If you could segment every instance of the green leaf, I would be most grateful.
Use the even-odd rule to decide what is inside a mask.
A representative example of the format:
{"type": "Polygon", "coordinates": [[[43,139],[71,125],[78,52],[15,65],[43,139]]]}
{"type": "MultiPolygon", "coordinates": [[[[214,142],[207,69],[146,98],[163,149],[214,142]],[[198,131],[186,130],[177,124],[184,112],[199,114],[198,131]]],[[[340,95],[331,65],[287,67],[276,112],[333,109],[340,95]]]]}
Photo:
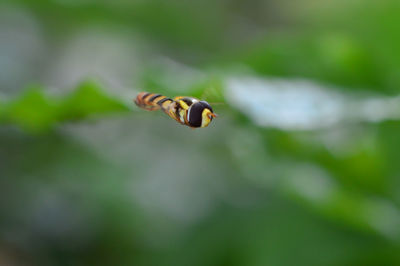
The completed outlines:
{"type": "Polygon", "coordinates": [[[4,123],[16,125],[29,132],[41,132],[50,129],[55,123],[70,120],[84,119],[92,115],[119,112],[127,111],[130,109],[123,102],[108,95],[94,82],[83,82],[72,94],[61,97],[50,97],[46,95],[41,87],[34,87],[27,90],[17,98],[7,103],[0,104],[0,123],[4,123]]]}
{"type": "Polygon", "coordinates": [[[43,92],[40,88],[30,88],[18,98],[4,107],[4,120],[9,123],[18,125],[22,128],[29,131],[41,131],[50,127],[57,119],[57,106],[54,100],[49,99],[43,92]]]}
{"type": "Polygon", "coordinates": [[[68,120],[81,119],[93,114],[102,114],[112,112],[128,111],[129,109],[122,101],[115,99],[104,93],[102,89],[94,82],[84,82],[79,86],[75,92],[74,92],[62,102],[60,109],[59,116],[60,120],[68,120]]]}

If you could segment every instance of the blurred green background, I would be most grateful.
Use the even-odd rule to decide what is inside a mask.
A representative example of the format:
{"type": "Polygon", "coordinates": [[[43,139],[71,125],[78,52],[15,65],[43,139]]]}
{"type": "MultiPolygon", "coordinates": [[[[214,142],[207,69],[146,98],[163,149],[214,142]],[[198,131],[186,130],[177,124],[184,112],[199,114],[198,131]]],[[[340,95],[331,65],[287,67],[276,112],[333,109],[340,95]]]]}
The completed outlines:
{"type": "Polygon", "coordinates": [[[0,265],[221,265],[226,266],[305,265],[400,265],[400,0],[201,0],[3,0],[0,4],[0,265]],[[132,100],[140,90],[161,93],[171,97],[185,94],[210,101],[219,117],[207,128],[195,130],[181,126],[160,112],[146,112],[135,107],[132,100]]]}

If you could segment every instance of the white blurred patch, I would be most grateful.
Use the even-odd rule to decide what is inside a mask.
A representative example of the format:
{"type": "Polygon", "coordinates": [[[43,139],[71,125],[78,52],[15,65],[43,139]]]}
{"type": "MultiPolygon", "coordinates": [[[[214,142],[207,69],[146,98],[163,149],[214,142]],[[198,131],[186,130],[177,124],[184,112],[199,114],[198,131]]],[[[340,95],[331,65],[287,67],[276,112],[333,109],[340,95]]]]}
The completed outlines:
{"type": "Polygon", "coordinates": [[[321,168],[311,164],[300,164],[287,170],[288,172],[288,177],[284,179],[283,187],[287,190],[292,194],[299,196],[307,201],[311,202],[317,206],[325,206],[333,201],[333,199],[339,188],[329,174],[321,168]]]}
{"type": "Polygon", "coordinates": [[[387,200],[383,199],[374,199],[367,202],[365,210],[365,218],[371,227],[382,234],[389,238],[394,239],[398,239],[400,236],[400,212],[398,208],[391,202],[387,200]]]}
{"type": "Polygon", "coordinates": [[[8,93],[12,91],[15,93],[24,88],[30,82],[36,82],[44,67],[42,59],[45,55],[46,48],[41,28],[36,19],[29,11],[17,5],[10,5],[0,4],[0,91],[8,93]]]}
{"type": "Polygon", "coordinates": [[[231,105],[236,107],[251,118],[257,125],[268,127],[274,127],[286,130],[308,130],[326,128],[345,122],[376,122],[388,119],[400,118],[400,97],[368,96],[353,94],[349,95],[335,91],[321,85],[304,80],[266,79],[251,77],[243,77],[241,78],[232,78],[228,79],[226,89],[226,99],[231,105]]]}
{"type": "Polygon", "coordinates": [[[193,84],[198,84],[202,82],[207,79],[207,75],[206,75],[201,71],[197,69],[181,63],[170,58],[163,56],[158,56],[150,61],[150,68],[155,78],[153,82],[157,83],[159,87],[168,88],[174,91],[179,92],[186,93],[189,88],[193,86],[193,84]]]}
{"type": "Polygon", "coordinates": [[[135,74],[137,70],[142,64],[141,57],[138,51],[143,50],[143,46],[140,37],[133,38],[132,33],[125,29],[107,25],[102,27],[94,26],[89,26],[82,29],[70,36],[61,48],[59,53],[53,58],[51,66],[46,74],[45,81],[47,86],[59,88],[69,88],[74,89],[76,85],[88,78],[101,80],[101,83],[105,84],[108,93],[112,94],[132,105],[132,99],[135,94],[132,90],[132,83],[135,79],[135,74]]]}

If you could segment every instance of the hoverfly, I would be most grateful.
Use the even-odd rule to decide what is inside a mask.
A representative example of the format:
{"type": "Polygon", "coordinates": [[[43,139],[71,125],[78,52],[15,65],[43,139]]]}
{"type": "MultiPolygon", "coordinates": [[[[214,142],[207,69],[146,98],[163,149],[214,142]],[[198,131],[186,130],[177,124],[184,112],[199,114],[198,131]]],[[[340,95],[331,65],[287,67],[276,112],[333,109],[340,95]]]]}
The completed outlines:
{"type": "Polygon", "coordinates": [[[161,109],[165,113],[172,118],[181,124],[186,125],[192,128],[207,127],[214,117],[215,118],[217,116],[213,111],[212,107],[205,101],[201,101],[197,99],[192,97],[178,96],[173,99],[167,97],[159,94],[144,92],[140,92],[137,96],[135,100],[136,105],[141,108],[149,111],[153,111],[161,109]]]}

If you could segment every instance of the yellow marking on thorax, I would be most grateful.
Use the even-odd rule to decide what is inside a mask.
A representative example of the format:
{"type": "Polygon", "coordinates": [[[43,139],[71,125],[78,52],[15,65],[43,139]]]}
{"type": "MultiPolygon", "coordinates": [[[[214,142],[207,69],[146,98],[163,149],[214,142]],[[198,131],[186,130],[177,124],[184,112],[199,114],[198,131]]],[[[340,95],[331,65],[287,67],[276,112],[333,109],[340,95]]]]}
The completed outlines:
{"type": "Polygon", "coordinates": [[[179,114],[179,118],[182,123],[185,123],[185,119],[186,111],[184,110],[180,110],[179,114]]]}
{"type": "Polygon", "coordinates": [[[189,108],[189,107],[184,101],[180,100],[179,99],[179,103],[184,110],[188,110],[189,108]]]}

